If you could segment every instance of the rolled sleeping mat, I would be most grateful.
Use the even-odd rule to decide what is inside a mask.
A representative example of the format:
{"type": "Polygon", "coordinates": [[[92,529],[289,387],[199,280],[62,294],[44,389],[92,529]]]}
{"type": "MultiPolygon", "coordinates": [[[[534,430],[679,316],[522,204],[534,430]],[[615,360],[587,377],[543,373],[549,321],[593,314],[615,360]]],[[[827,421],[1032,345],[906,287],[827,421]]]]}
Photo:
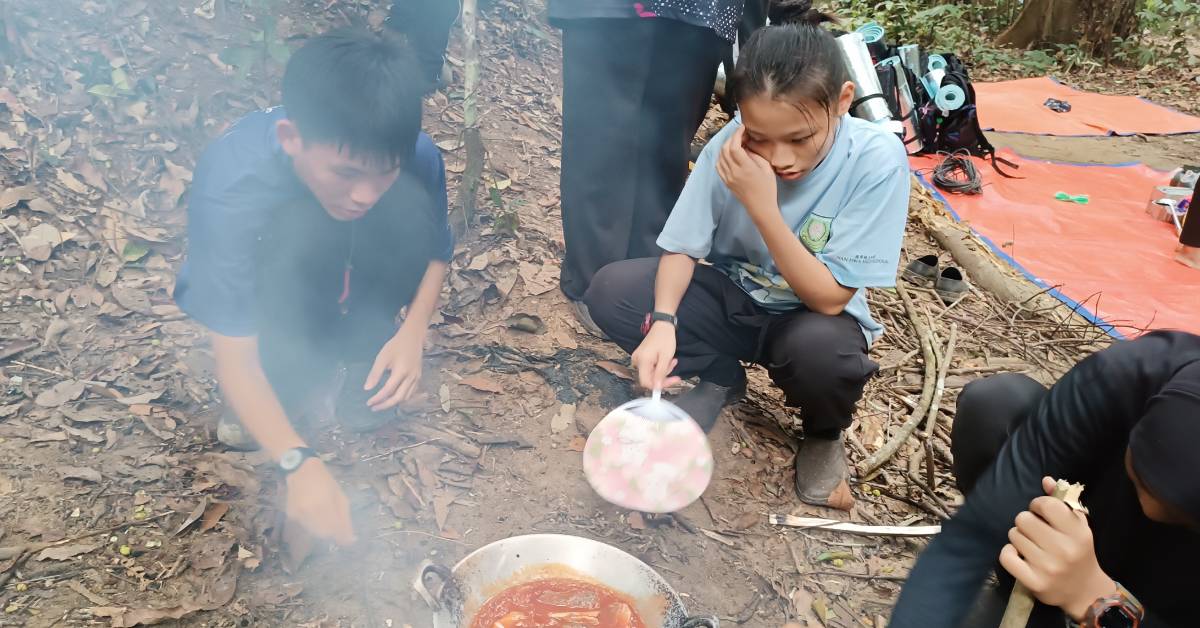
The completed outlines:
{"type": "Polygon", "coordinates": [[[930,54],[927,59],[927,71],[945,70],[947,68],[948,64],[945,58],[939,54],[930,54]]]}
{"type": "Polygon", "coordinates": [[[934,70],[924,74],[921,78],[922,83],[931,100],[935,100],[941,88],[941,84],[945,74],[945,70],[934,70]]]}
{"type": "Polygon", "coordinates": [[[837,37],[836,41],[846,66],[850,79],[855,85],[855,104],[851,111],[852,115],[876,123],[890,120],[892,116],[882,91],[876,71],[862,34],[857,32],[851,32],[837,37]]]}
{"type": "Polygon", "coordinates": [[[916,150],[910,152],[919,153],[924,148],[918,132],[917,112],[915,110],[915,102],[910,89],[904,65],[902,59],[897,56],[888,58],[880,62],[879,66],[893,71],[898,94],[900,119],[903,124],[903,134],[900,138],[906,143],[906,147],[911,144],[916,150]]]}
{"type": "Polygon", "coordinates": [[[887,47],[885,41],[885,29],[877,23],[873,21],[859,27],[856,32],[860,33],[863,37],[865,43],[873,59],[879,60],[887,56],[887,47]]]}
{"type": "Polygon", "coordinates": [[[943,111],[951,111],[959,109],[965,104],[966,96],[965,92],[960,86],[953,84],[943,84],[939,90],[934,100],[936,106],[943,111]]]}

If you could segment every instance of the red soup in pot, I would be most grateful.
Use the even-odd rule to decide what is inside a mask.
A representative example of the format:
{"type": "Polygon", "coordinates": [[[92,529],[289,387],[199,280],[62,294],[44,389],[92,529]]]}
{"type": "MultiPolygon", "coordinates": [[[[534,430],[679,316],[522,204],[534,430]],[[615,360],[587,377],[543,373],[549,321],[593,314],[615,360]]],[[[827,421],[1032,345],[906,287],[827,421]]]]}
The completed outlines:
{"type": "Polygon", "coordinates": [[[630,601],[620,594],[603,586],[573,579],[554,578],[534,581],[507,588],[489,599],[475,615],[470,628],[646,628],[630,601]]]}

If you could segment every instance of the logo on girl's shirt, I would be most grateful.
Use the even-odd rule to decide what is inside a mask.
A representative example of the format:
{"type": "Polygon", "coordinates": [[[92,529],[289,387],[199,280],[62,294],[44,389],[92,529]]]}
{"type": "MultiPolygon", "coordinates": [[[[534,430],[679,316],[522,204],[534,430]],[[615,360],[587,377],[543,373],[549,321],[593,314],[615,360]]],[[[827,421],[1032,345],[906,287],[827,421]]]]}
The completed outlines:
{"type": "Polygon", "coordinates": [[[803,244],[814,254],[821,253],[827,244],[831,236],[832,218],[824,217],[810,212],[801,225],[798,235],[803,244]]]}

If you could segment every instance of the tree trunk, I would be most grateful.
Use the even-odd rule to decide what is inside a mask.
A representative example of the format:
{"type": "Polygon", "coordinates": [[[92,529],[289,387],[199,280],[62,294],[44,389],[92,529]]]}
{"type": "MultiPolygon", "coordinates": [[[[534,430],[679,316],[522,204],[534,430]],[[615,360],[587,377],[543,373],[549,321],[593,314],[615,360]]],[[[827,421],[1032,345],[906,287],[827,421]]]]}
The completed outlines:
{"type": "Polygon", "coordinates": [[[1039,47],[1053,47],[1060,44],[1076,44],[1087,53],[1098,56],[1106,56],[1112,51],[1114,38],[1127,38],[1136,31],[1138,24],[1136,13],[1137,0],[1029,0],[1012,25],[996,38],[996,45],[1029,49],[1039,47]]]}

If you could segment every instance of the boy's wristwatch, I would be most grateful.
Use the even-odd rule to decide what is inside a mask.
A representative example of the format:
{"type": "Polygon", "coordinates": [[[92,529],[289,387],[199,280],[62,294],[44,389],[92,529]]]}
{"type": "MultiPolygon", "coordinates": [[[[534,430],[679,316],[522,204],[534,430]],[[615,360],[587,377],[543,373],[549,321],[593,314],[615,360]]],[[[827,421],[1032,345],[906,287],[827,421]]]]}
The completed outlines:
{"type": "Polygon", "coordinates": [[[1134,595],[1117,582],[1117,592],[1099,599],[1092,603],[1085,614],[1083,621],[1079,623],[1067,622],[1071,628],[1138,628],[1144,617],[1144,608],[1134,595]]]}
{"type": "Polygon", "coordinates": [[[317,452],[311,448],[307,447],[296,447],[286,451],[281,455],[278,463],[281,470],[287,475],[291,474],[302,466],[305,461],[310,458],[318,457],[317,452]]]}

